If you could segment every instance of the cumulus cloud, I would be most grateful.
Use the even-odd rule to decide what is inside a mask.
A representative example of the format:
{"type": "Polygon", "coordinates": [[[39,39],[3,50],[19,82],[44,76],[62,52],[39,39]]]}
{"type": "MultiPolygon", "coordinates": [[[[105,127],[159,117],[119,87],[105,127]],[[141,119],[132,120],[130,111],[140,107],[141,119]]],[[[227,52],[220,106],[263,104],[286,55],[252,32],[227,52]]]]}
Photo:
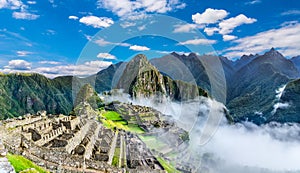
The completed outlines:
{"type": "Polygon", "coordinates": [[[291,57],[299,55],[300,35],[300,25],[297,21],[289,24],[285,25],[277,29],[273,29],[258,33],[254,35],[238,39],[233,41],[236,45],[225,50],[226,53],[223,55],[230,57],[238,57],[244,54],[253,54],[262,52],[270,49],[270,47],[277,47],[280,52],[286,56],[290,56],[291,57]]]}
{"type": "Polygon", "coordinates": [[[80,19],[76,16],[69,16],[68,18],[72,20],[77,20],[80,19]]]}
{"type": "Polygon", "coordinates": [[[178,0],[138,0],[134,1],[126,0],[119,1],[103,0],[98,0],[98,5],[100,8],[104,8],[110,11],[111,11],[120,17],[136,15],[137,13],[141,14],[150,13],[165,13],[171,11],[175,9],[180,9],[185,8],[186,5],[178,0]]]}
{"type": "Polygon", "coordinates": [[[229,41],[233,40],[237,38],[237,36],[231,35],[223,35],[223,41],[229,41]]]}
{"type": "MultiPolygon", "coordinates": [[[[16,10],[20,10],[19,12],[15,11],[13,12],[12,17],[16,19],[33,20],[37,19],[39,16],[39,15],[31,13],[29,10],[29,6],[24,4],[21,0],[0,0],[0,9],[6,8],[7,9],[16,10]]],[[[27,1],[27,4],[31,5],[36,4],[36,1],[27,1]]]]}
{"type": "Polygon", "coordinates": [[[1,0],[0,3],[0,9],[5,8],[11,9],[13,10],[21,8],[23,5],[24,7],[24,5],[21,0],[1,0]]]}
{"type": "Polygon", "coordinates": [[[235,28],[241,25],[246,24],[250,24],[256,22],[257,20],[253,18],[249,18],[244,15],[245,14],[239,14],[241,15],[224,20],[219,23],[219,29],[220,27],[219,33],[222,34],[222,35],[231,33],[235,28]]]}
{"type": "Polygon", "coordinates": [[[204,30],[204,31],[208,36],[212,36],[215,32],[219,31],[219,28],[213,27],[206,27],[204,30]]]}
{"type": "Polygon", "coordinates": [[[180,25],[175,25],[174,27],[174,31],[172,32],[177,33],[189,33],[194,31],[197,27],[197,25],[195,24],[186,24],[182,25],[178,24],[180,25]]]}
{"type": "Polygon", "coordinates": [[[207,8],[202,14],[198,13],[192,15],[192,20],[197,24],[212,24],[216,23],[221,20],[225,18],[229,13],[227,11],[220,9],[222,10],[217,9],[207,8]]]}
{"type": "Polygon", "coordinates": [[[30,20],[34,20],[40,17],[38,16],[40,15],[34,14],[26,11],[23,11],[19,12],[13,12],[13,17],[16,19],[21,19],[30,20]]]}
{"type": "Polygon", "coordinates": [[[145,46],[133,45],[129,47],[130,50],[139,51],[147,51],[151,49],[145,46]]]}
{"type": "Polygon", "coordinates": [[[116,60],[117,59],[114,55],[107,53],[99,53],[97,56],[97,58],[99,58],[111,60],[116,60]]]}
{"type": "Polygon", "coordinates": [[[193,40],[189,40],[182,42],[181,42],[178,44],[185,45],[207,45],[214,44],[218,41],[214,40],[204,39],[191,39],[193,40]]]}
{"type": "Polygon", "coordinates": [[[106,28],[112,25],[113,23],[114,25],[114,21],[110,18],[104,17],[90,16],[87,16],[83,17],[78,21],[88,26],[91,26],[95,28],[106,28]]]}
{"type": "Polygon", "coordinates": [[[31,66],[32,64],[24,60],[18,59],[17,60],[13,60],[9,61],[8,65],[4,67],[5,69],[10,70],[30,70],[31,68],[31,66]]]}
{"type": "Polygon", "coordinates": [[[225,19],[229,14],[230,13],[225,10],[221,9],[216,9],[208,8],[202,13],[197,13],[193,15],[192,14],[192,19],[195,24],[200,28],[204,27],[204,31],[208,36],[212,36],[214,33],[218,33],[222,35],[223,35],[223,39],[224,41],[228,41],[236,39],[236,37],[229,35],[229,34],[233,32],[235,28],[241,25],[246,24],[250,24],[256,22],[257,20],[253,18],[249,18],[247,17],[243,14],[238,15],[238,16],[225,19]]]}

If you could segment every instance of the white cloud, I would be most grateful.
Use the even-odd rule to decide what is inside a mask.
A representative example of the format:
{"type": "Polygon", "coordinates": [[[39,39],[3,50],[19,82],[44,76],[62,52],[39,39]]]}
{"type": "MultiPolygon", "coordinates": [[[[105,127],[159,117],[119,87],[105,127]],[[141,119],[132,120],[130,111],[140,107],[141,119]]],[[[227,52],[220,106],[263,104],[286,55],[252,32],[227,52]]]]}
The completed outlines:
{"type": "Polygon", "coordinates": [[[126,0],[119,1],[105,0],[98,0],[98,5],[100,8],[104,8],[110,11],[111,11],[120,17],[128,16],[132,16],[133,14],[142,13],[140,14],[149,13],[165,13],[171,11],[175,9],[180,9],[185,8],[186,4],[181,2],[178,0],[138,0],[134,1],[126,0]]]}
{"type": "Polygon", "coordinates": [[[91,26],[95,28],[106,28],[112,25],[113,23],[114,25],[114,21],[110,18],[105,17],[89,16],[85,16],[87,17],[83,17],[78,21],[89,26],[91,26]]]}
{"type": "MultiPolygon", "coordinates": [[[[12,15],[13,18],[17,19],[34,20],[38,18],[40,16],[32,13],[28,10],[29,6],[24,4],[21,0],[0,0],[0,9],[5,8],[13,10],[21,10],[18,12],[14,11],[12,15]]],[[[36,4],[36,1],[27,1],[27,4],[31,5],[36,4]]]]}
{"type": "Polygon", "coordinates": [[[114,55],[107,53],[99,53],[97,56],[97,58],[101,58],[111,60],[116,60],[117,59],[114,55]]]}
{"type": "Polygon", "coordinates": [[[110,42],[103,39],[104,38],[100,38],[94,41],[94,42],[100,46],[105,46],[113,44],[113,43],[110,42]]]}
{"type": "Polygon", "coordinates": [[[257,20],[253,18],[249,18],[244,15],[245,14],[239,14],[241,15],[224,20],[219,23],[219,29],[220,27],[219,33],[223,35],[231,33],[237,27],[244,24],[250,24],[256,22],[257,20]]]}
{"type": "Polygon", "coordinates": [[[233,40],[237,38],[237,36],[231,35],[223,35],[223,41],[229,41],[233,40]]]}
{"type": "Polygon", "coordinates": [[[38,16],[40,15],[33,14],[26,11],[21,11],[23,12],[13,12],[13,17],[16,19],[21,19],[30,20],[34,20],[40,17],[38,16]]]}
{"type": "Polygon", "coordinates": [[[145,46],[133,45],[129,47],[130,50],[139,51],[147,51],[151,49],[145,46]]]}
{"type": "Polygon", "coordinates": [[[58,65],[62,63],[61,62],[55,61],[41,61],[37,63],[42,64],[58,65]]]}
{"type": "Polygon", "coordinates": [[[68,18],[72,20],[77,20],[80,19],[76,16],[69,16],[68,18]]]}
{"type": "Polygon", "coordinates": [[[192,39],[194,40],[189,40],[182,42],[181,42],[178,44],[185,45],[206,45],[215,44],[216,42],[216,40],[202,39],[192,39]]]}
{"type": "Polygon", "coordinates": [[[126,28],[136,26],[136,23],[127,21],[124,22],[119,25],[123,28],[126,28]]]}
{"type": "Polygon", "coordinates": [[[176,33],[189,33],[194,31],[197,27],[197,25],[195,24],[186,24],[180,25],[181,24],[173,26],[175,27],[173,32],[176,33]]]}
{"type": "Polygon", "coordinates": [[[251,5],[258,4],[262,2],[261,0],[254,0],[244,3],[247,5],[251,5]]]}
{"type": "Polygon", "coordinates": [[[206,27],[204,30],[204,31],[208,36],[212,36],[215,32],[219,31],[219,29],[215,27],[210,27],[212,28],[206,27]]]}
{"type": "Polygon", "coordinates": [[[232,57],[236,57],[240,56],[244,54],[253,54],[260,53],[264,51],[268,50],[272,47],[277,48],[280,52],[286,56],[290,56],[291,57],[299,55],[300,37],[300,23],[293,23],[289,25],[283,25],[281,28],[268,30],[263,32],[258,33],[254,35],[238,39],[233,41],[236,45],[225,50],[225,56],[232,57]]]}
{"type": "Polygon", "coordinates": [[[139,26],[138,29],[140,31],[145,30],[146,29],[146,25],[141,25],[143,26],[139,26]]]}
{"type": "Polygon", "coordinates": [[[93,42],[102,47],[104,46],[111,45],[121,46],[126,47],[132,46],[130,44],[126,43],[116,43],[110,42],[102,38],[100,38],[96,40],[93,42]]]}
{"type": "Polygon", "coordinates": [[[3,67],[8,70],[30,70],[31,68],[31,63],[28,62],[24,60],[16,59],[18,60],[13,60],[9,61],[8,66],[3,67]]]}
{"type": "Polygon", "coordinates": [[[280,14],[284,16],[291,15],[300,15],[300,10],[289,10],[287,11],[286,11],[282,13],[280,14]]]}
{"type": "Polygon", "coordinates": [[[31,55],[29,54],[33,54],[33,52],[25,51],[17,51],[16,54],[17,52],[17,56],[21,57],[31,55]]]}
{"type": "Polygon", "coordinates": [[[36,1],[27,1],[27,4],[33,5],[36,4],[36,1]]]}
{"type": "Polygon", "coordinates": [[[89,41],[91,41],[93,37],[89,35],[85,34],[84,33],[84,37],[89,41]]]}
{"type": "MultiPolygon", "coordinates": [[[[159,51],[155,51],[158,53],[163,54],[170,54],[174,52],[177,54],[182,55],[183,55],[187,56],[193,52],[189,52],[177,51],[163,51],[157,50],[159,51]]],[[[197,53],[196,53],[197,55],[199,54],[197,53]]]]}
{"type": "Polygon", "coordinates": [[[279,109],[286,109],[291,106],[290,105],[289,103],[279,103],[281,102],[277,103],[274,105],[273,104],[273,109],[271,113],[272,113],[273,116],[277,111],[279,109]]]}
{"type": "Polygon", "coordinates": [[[192,20],[197,24],[212,24],[216,23],[221,20],[225,18],[229,13],[227,11],[223,10],[214,9],[210,8],[207,8],[202,14],[198,13],[192,15],[192,20]]]}
{"type": "Polygon", "coordinates": [[[97,61],[89,61],[82,64],[74,65],[63,65],[47,67],[41,67],[30,70],[33,72],[36,72],[44,75],[50,78],[53,78],[59,76],[73,75],[80,76],[89,76],[95,74],[101,70],[105,69],[106,68],[113,63],[111,62],[105,61],[101,61],[95,60],[97,61]]]}
{"type": "Polygon", "coordinates": [[[23,1],[17,0],[0,0],[0,9],[4,8],[13,9],[11,10],[19,9],[23,6],[24,7],[26,6],[21,2],[23,1]]]}
{"type": "Polygon", "coordinates": [[[276,91],[275,89],[276,97],[278,100],[279,100],[283,94],[284,91],[286,87],[286,85],[281,86],[283,87],[279,87],[276,91]]]}
{"type": "Polygon", "coordinates": [[[56,33],[56,31],[49,29],[47,29],[45,34],[48,35],[55,35],[56,33]]]}

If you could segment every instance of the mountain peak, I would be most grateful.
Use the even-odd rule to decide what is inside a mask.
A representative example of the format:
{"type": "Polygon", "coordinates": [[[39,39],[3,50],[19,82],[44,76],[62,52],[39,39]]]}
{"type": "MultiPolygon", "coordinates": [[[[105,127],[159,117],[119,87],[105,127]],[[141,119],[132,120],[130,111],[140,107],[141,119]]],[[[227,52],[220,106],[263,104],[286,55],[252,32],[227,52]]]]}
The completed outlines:
{"type": "Polygon", "coordinates": [[[132,60],[133,61],[142,61],[140,60],[144,61],[147,61],[147,57],[143,54],[139,54],[135,56],[132,60]]]}
{"type": "Polygon", "coordinates": [[[279,52],[276,50],[274,50],[276,49],[272,47],[269,51],[264,54],[264,55],[273,56],[278,56],[283,57],[283,55],[279,52]]]}

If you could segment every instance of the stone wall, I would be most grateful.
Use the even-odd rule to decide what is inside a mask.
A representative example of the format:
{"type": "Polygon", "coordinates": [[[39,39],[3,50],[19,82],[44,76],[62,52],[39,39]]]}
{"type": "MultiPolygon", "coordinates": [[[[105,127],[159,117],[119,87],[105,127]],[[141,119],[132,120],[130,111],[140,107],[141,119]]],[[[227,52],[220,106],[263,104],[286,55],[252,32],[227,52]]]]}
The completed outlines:
{"type": "Polygon", "coordinates": [[[5,125],[7,129],[8,128],[13,128],[18,126],[22,126],[33,123],[34,122],[38,121],[42,119],[42,116],[36,116],[28,115],[30,116],[26,116],[22,119],[18,119],[16,118],[11,120],[7,120],[5,125]]]}
{"type": "Polygon", "coordinates": [[[91,126],[93,122],[91,121],[87,121],[87,123],[82,127],[81,128],[76,134],[73,135],[75,136],[68,141],[68,145],[65,147],[67,152],[70,154],[71,154],[71,153],[81,142],[83,140],[90,129],[90,125],[91,126]]]}
{"type": "Polygon", "coordinates": [[[84,158],[86,159],[90,159],[91,158],[93,153],[92,154],[96,141],[97,137],[98,139],[99,132],[102,126],[101,125],[97,123],[97,127],[94,132],[94,133],[91,137],[89,142],[86,146],[86,149],[84,154],[84,158]]]}
{"type": "Polygon", "coordinates": [[[50,131],[49,133],[43,134],[41,135],[41,139],[34,143],[37,144],[35,145],[42,146],[47,143],[56,138],[60,135],[64,133],[66,129],[65,126],[62,126],[58,128],[58,129],[50,131]]]}

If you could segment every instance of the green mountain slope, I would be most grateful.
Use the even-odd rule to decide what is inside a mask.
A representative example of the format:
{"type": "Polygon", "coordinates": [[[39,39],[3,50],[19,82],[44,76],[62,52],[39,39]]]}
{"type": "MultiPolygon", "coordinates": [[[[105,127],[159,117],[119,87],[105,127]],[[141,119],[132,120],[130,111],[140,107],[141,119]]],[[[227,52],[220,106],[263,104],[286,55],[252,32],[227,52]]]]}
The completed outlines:
{"type": "Polygon", "coordinates": [[[0,77],[0,117],[1,119],[18,116],[28,113],[35,113],[41,110],[45,110],[51,114],[60,113],[68,114],[72,108],[72,96],[69,89],[60,83],[53,80],[49,79],[44,76],[37,74],[26,74],[18,73],[14,74],[3,75],[3,73],[0,77]]]}

